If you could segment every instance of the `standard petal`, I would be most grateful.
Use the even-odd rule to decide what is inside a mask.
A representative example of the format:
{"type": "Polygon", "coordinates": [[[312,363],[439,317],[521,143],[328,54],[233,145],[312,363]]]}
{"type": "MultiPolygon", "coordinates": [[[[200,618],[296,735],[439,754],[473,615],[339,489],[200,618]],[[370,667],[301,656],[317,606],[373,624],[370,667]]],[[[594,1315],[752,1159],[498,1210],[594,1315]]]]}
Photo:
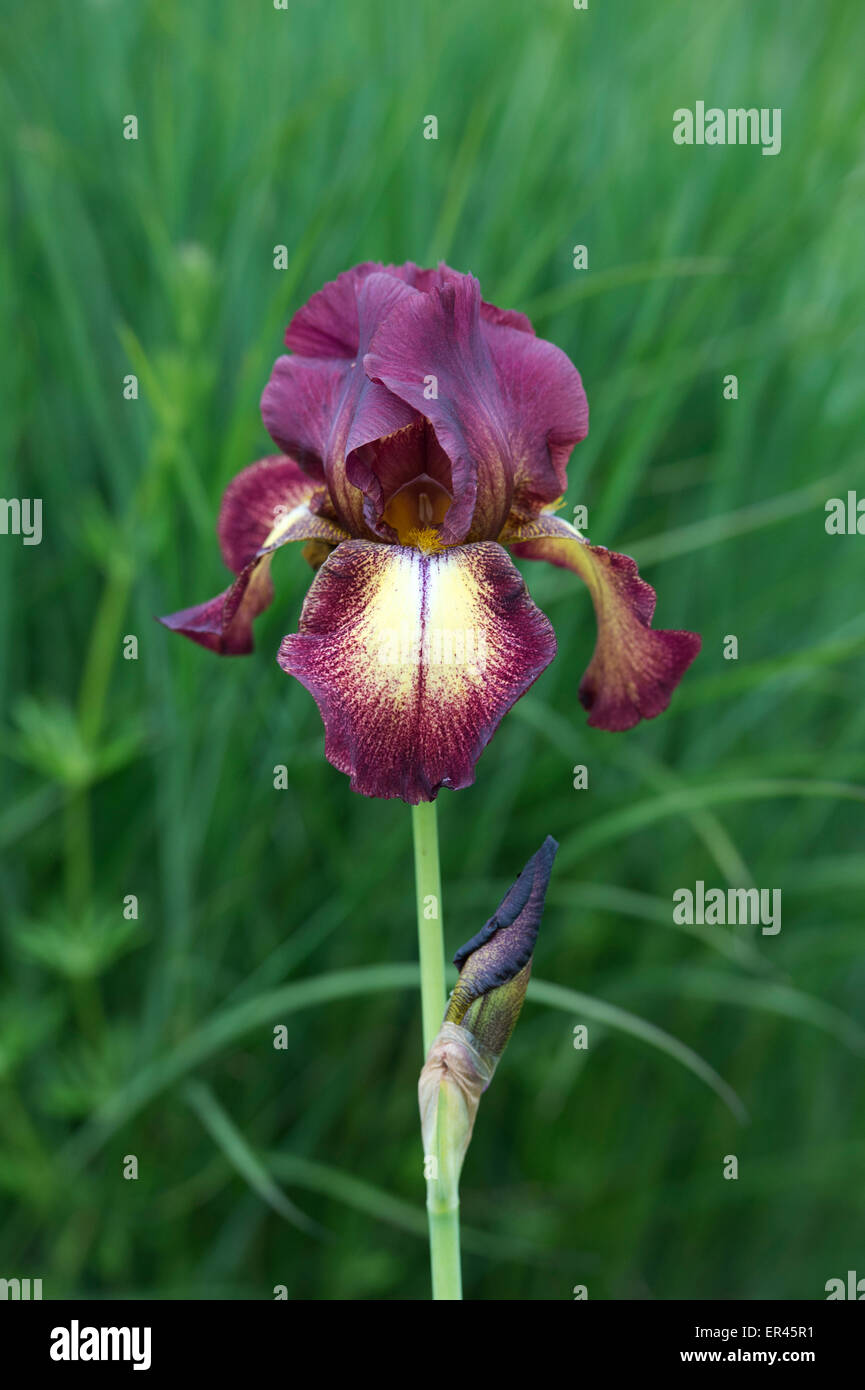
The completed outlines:
{"type": "Polygon", "coordinates": [[[434,284],[441,283],[444,273],[455,274],[442,264],[436,270],[425,270],[411,261],[398,265],[367,261],[350,268],[322,287],[294,315],[285,333],[285,344],[291,351],[306,357],[354,360],[358,355],[362,334],[359,322],[358,303],[364,281],[374,274],[386,274],[414,288],[426,291],[434,284]]]}
{"type": "MultiPolygon", "coordinates": [[[[548,458],[545,440],[535,443],[535,420],[511,420],[511,415],[535,404],[548,388],[558,407],[560,393],[556,379],[543,371],[557,350],[537,341],[526,316],[482,301],[477,282],[441,263],[436,269],[366,262],[338,276],[298,310],[285,334],[294,355],[279,358],[262,398],[262,417],[273,438],[314,479],[327,485],[338,517],[355,535],[394,541],[394,532],[382,518],[389,497],[381,492],[382,473],[391,470],[392,457],[377,465],[376,450],[405,453],[405,439],[392,440],[425,417],[437,427],[459,495],[451,506],[444,537],[449,541],[494,538],[511,506],[514,474],[520,481],[519,506],[539,506],[560,494],[542,483],[534,489],[521,486],[531,448],[548,458]],[[412,301],[421,317],[420,304],[430,301],[426,315],[439,323],[438,340],[453,348],[448,396],[463,390],[459,412],[430,403],[430,377],[436,376],[435,395],[440,374],[435,364],[414,381],[414,392],[391,391],[383,380],[372,380],[360,365],[396,310],[412,301]],[[519,353],[510,340],[538,345],[528,354],[536,367],[513,369],[519,353]],[[499,358],[514,380],[499,398],[499,358]],[[461,342],[447,325],[462,323],[461,342]],[[508,430],[513,427],[514,450],[509,448],[508,430]]],[[[399,326],[390,340],[399,364],[404,347],[399,326]]],[[[433,347],[422,326],[420,346],[428,357],[433,347]]],[[[559,435],[568,436],[569,421],[558,421],[559,435]]],[[[412,375],[417,359],[401,363],[412,375]]],[[[416,473],[430,472],[419,462],[416,473]]],[[[556,482],[562,468],[552,467],[556,482]]]]}
{"type": "Polygon", "coordinates": [[[451,461],[454,498],[441,534],[447,541],[497,537],[509,512],[513,494],[513,470],[504,405],[493,360],[481,322],[478,280],[452,272],[444,283],[426,293],[404,297],[380,326],[364,359],[365,372],[430,420],[438,439],[451,461]]]}
{"type": "Polygon", "coordinates": [[[463,788],[473,783],[475,763],[504,714],[552,660],[556,642],[550,623],[530,600],[521,576],[502,549],[494,543],[476,543],[428,553],[409,547],[352,541],[339,546],[322,566],[305,599],[298,632],[283,639],[278,658],[283,669],[298,678],[316,699],[326,730],[325,752],[333,765],[350,776],[353,790],[368,796],[399,797],[411,804],[434,799],[441,787],[463,788]]]}
{"type": "MultiPolygon", "coordinates": [[[[411,261],[398,266],[390,265],[381,268],[404,279],[415,288],[427,293],[450,281],[462,279],[462,273],[454,270],[443,262],[434,268],[428,269],[420,267],[411,261]]],[[[481,319],[494,324],[503,324],[533,335],[535,331],[528,317],[519,311],[506,310],[485,301],[481,301],[480,310],[481,319]]]]}
{"type": "Polygon", "coordinates": [[[521,557],[544,560],[576,572],[590,588],[599,630],[593,656],[580,685],[579,698],[590,714],[589,725],[613,731],[628,730],[642,719],[652,718],[664,711],[678,682],[701,648],[701,637],[688,631],[651,629],[656,600],[654,589],[639,577],[636,563],[629,557],[589,544],[568,522],[549,514],[542,514],[528,521],[511,521],[501,537],[521,557]]]}
{"type": "Polygon", "coordinates": [[[485,326],[485,337],[490,348],[505,405],[510,453],[514,472],[513,509],[530,514],[560,498],[567,488],[566,466],[573,448],[588,432],[588,404],[579,373],[565,353],[554,344],[521,331],[503,319],[485,326]]]}
{"type": "Polygon", "coordinates": [[[371,274],[383,271],[383,265],[375,262],[364,262],[339,274],[334,281],[328,282],[307,301],[294,315],[285,332],[285,344],[291,351],[306,357],[341,358],[350,360],[357,356],[359,340],[357,298],[361,282],[371,274]]]}
{"type": "Polygon", "coordinates": [[[445,541],[496,539],[511,508],[530,513],[560,497],[566,487],[566,465],[573,447],[588,431],[588,408],[579,373],[560,348],[535,336],[527,318],[483,304],[476,279],[451,271],[421,296],[402,300],[378,330],[363,363],[368,374],[427,416],[451,461],[454,500],[442,530],[445,541]]]}
{"type": "Polygon", "coordinates": [[[266,543],[272,544],[273,534],[281,535],[299,524],[305,527],[301,536],[284,535],[284,539],[317,538],[338,543],[345,534],[323,515],[318,532],[313,531],[313,515],[327,509],[327,491],[312,481],[291,458],[271,455],[245,468],[229,483],[222,500],[217,529],[224,561],[235,574],[239,574],[266,543]]]}
{"type": "Polygon", "coordinates": [[[481,318],[492,324],[506,326],[534,336],[535,330],[529,318],[523,313],[519,311],[502,309],[484,301],[481,305],[481,318]]]}
{"type": "Polygon", "coordinates": [[[278,358],[261,401],[262,417],[271,436],[285,452],[294,456],[312,477],[324,479],[338,518],[354,535],[373,535],[364,515],[364,495],[347,475],[346,460],[353,451],[400,430],[418,418],[410,406],[364,374],[359,358],[365,352],[375,331],[403,298],[421,296],[400,278],[368,267],[364,276],[356,277],[340,294],[341,313],[349,288],[354,298],[355,329],[359,343],[355,360],[286,356],[278,358]]]}
{"type": "Polygon", "coordinates": [[[351,365],[346,361],[283,355],[277,359],[261,398],[261,414],[266,429],[280,448],[297,460],[308,476],[321,485],[325,483],[325,462],[336,416],[343,398],[351,365]]]}

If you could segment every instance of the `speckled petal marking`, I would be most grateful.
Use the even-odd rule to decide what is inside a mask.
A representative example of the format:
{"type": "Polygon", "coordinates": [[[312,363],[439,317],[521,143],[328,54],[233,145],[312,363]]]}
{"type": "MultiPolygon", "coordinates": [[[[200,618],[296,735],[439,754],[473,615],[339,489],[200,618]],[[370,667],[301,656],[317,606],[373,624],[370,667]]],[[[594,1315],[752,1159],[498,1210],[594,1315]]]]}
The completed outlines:
{"type": "Polygon", "coordinates": [[[410,803],[434,799],[441,786],[465,787],[474,780],[474,765],[503,715],[554,658],[555,638],[547,618],[534,606],[516,569],[497,543],[478,543],[425,553],[419,548],[351,541],[340,545],[322,566],[305,601],[297,634],[286,636],[279,651],[279,664],[306,686],[318,703],[325,726],[327,759],[350,776],[353,790],[369,796],[399,797],[410,803]]]}
{"type": "Polygon", "coordinates": [[[638,574],[636,563],[629,557],[590,544],[567,521],[543,512],[529,521],[509,523],[500,539],[520,557],[544,560],[577,573],[590,589],[599,630],[593,656],[580,685],[579,698],[590,714],[589,725],[612,731],[628,730],[642,719],[653,718],[665,710],[682,675],[700,651],[702,639],[695,633],[679,630],[654,630],[651,626],[656,600],[655,591],[638,574]]]}

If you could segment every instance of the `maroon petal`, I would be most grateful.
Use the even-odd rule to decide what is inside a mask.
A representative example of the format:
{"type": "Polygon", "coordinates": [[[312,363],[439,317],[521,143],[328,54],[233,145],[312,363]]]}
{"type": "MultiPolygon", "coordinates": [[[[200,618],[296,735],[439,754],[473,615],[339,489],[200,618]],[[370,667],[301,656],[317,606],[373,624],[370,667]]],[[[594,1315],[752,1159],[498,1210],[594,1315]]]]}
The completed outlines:
{"type": "Polygon", "coordinates": [[[587,434],[589,412],[579,373],[562,351],[534,335],[528,319],[482,304],[476,280],[448,270],[441,283],[419,297],[402,299],[379,329],[363,362],[368,373],[431,420],[439,441],[451,459],[454,501],[441,533],[446,540],[497,538],[511,507],[529,513],[559,498],[566,488],[566,466],[573,445],[587,434]],[[429,377],[435,376],[438,398],[427,400],[429,377]]]}
{"type": "Polygon", "coordinates": [[[535,330],[529,318],[522,312],[511,310],[505,310],[486,302],[481,303],[481,318],[490,324],[505,326],[534,336],[535,330]]]}
{"type": "Polygon", "coordinates": [[[459,541],[468,535],[489,538],[497,537],[509,512],[513,493],[513,472],[505,410],[491,353],[481,324],[479,284],[473,277],[453,274],[447,281],[428,293],[405,297],[392,311],[376,333],[364,362],[366,373],[431,421],[439,441],[451,459],[454,501],[442,531],[444,540],[459,541]],[[436,378],[437,398],[429,399],[429,377],[436,378]]]}
{"type": "Polygon", "coordinates": [[[418,499],[424,495],[435,500],[435,514],[425,519],[439,524],[447,513],[453,494],[450,460],[438,441],[428,420],[418,417],[414,422],[386,437],[355,449],[347,459],[346,476],[364,495],[364,515],[371,533],[393,542],[411,543],[412,529],[425,525],[418,508],[418,499]]]}
{"type": "MultiPolygon", "coordinates": [[[[230,482],[223,496],[217,529],[223,558],[233,572],[238,575],[258,552],[278,523],[285,524],[285,519],[299,507],[313,513],[326,509],[327,495],[323,487],[316,488],[293,460],[284,456],[271,456],[254,463],[243,470],[230,482]]],[[[335,543],[344,538],[341,532],[334,533],[334,525],[322,517],[321,539],[331,540],[335,543]]]]}
{"type": "MultiPolygon", "coordinates": [[[[362,338],[358,318],[358,301],[363,282],[373,274],[386,274],[403,282],[413,288],[426,292],[459,274],[442,263],[435,269],[425,269],[410,261],[399,265],[367,261],[344,271],[314,294],[294,315],[285,333],[285,344],[291,351],[307,357],[356,359],[362,338]]],[[[503,312],[488,306],[496,314],[503,312]]]]}
{"type": "Polygon", "coordinates": [[[298,632],[283,639],[278,658],[283,669],[297,677],[316,699],[326,728],[325,752],[333,765],[350,776],[353,790],[368,796],[399,797],[412,804],[434,799],[442,785],[460,789],[473,783],[476,762],[504,714],[552,660],[556,644],[550,623],[529,599],[523,580],[503,550],[494,543],[471,544],[427,553],[412,547],[351,541],[339,546],[320,569],[305,600],[298,632]]]}
{"type": "MultiPolygon", "coordinates": [[[[511,375],[518,354],[508,340],[537,343],[527,317],[481,301],[477,282],[443,264],[428,270],[411,263],[384,266],[365,261],[323,287],[291,320],[285,339],[296,355],[278,359],[262,399],[262,417],[275,442],[312,477],[327,484],[338,518],[356,535],[394,540],[393,531],[381,520],[388,495],[381,492],[382,475],[391,469],[387,458],[377,467],[375,444],[388,440],[425,415],[442,434],[451,415],[450,448],[443,433],[441,442],[455,466],[458,501],[451,509],[444,536],[449,540],[495,538],[509,508],[514,474],[522,479],[526,441],[531,441],[531,422],[519,422],[514,438],[520,457],[511,460],[507,445],[507,390],[498,402],[496,358],[511,375]],[[416,382],[413,394],[391,392],[382,380],[371,381],[359,365],[398,307],[415,299],[415,314],[426,300],[435,319],[443,295],[446,305],[465,300],[462,316],[466,321],[465,339],[452,364],[452,406],[455,388],[463,390],[462,410],[440,410],[426,399],[424,376],[442,374],[435,362],[416,382]],[[466,353],[473,363],[468,377],[464,369],[466,353]]],[[[546,389],[544,349],[547,345],[531,354],[538,368],[515,372],[513,388],[514,410],[523,410],[540,388],[546,389]]],[[[557,495],[541,482],[537,488],[520,488],[520,506],[539,505],[557,495]]],[[[402,350],[398,329],[391,337],[398,359],[402,350]]],[[[422,349],[428,357],[435,351],[424,335],[422,349]]],[[[448,328],[440,324],[439,339],[453,337],[448,328]]],[[[559,423],[559,434],[568,435],[568,420],[559,423]]],[[[405,439],[392,446],[406,455],[405,439]]],[[[416,473],[430,472],[419,463],[416,473]]]]}
{"type": "Polygon", "coordinates": [[[334,546],[347,538],[347,533],[332,521],[309,508],[323,496],[291,460],[263,460],[237,475],[225,493],[219,523],[220,540],[227,565],[237,570],[237,578],[227,590],[206,602],[158,619],[165,626],[224,656],[246,654],[253,650],[252,623],[274,598],[270,567],[273,552],[290,541],[318,541],[334,546]],[[255,539],[260,540],[252,554],[242,559],[255,539]],[[244,501],[249,502],[251,520],[246,523],[244,501]],[[282,499],[271,507],[273,496],[282,499]]]}
{"type": "MultiPolygon", "coordinates": [[[[461,273],[454,270],[441,261],[437,268],[427,269],[419,267],[414,262],[407,262],[399,266],[388,266],[384,269],[403,278],[413,287],[427,293],[439,287],[443,284],[464,278],[461,273]]],[[[510,310],[505,310],[485,301],[481,301],[480,310],[481,319],[494,324],[502,324],[533,335],[535,330],[527,316],[521,312],[510,310]]]]}
{"type": "Polygon", "coordinates": [[[596,614],[598,633],[594,654],[579,687],[579,699],[590,712],[589,725],[615,731],[627,730],[645,718],[653,718],[666,709],[676,685],[701,648],[701,637],[688,631],[651,629],[656,600],[654,589],[639,577],[636,564],[631,558],[588,543],[568,522],[547,513],[526,521],[511,521],[502,536],[502,542],[511,546],[518,557],[544,560],[577,573],[589,587],[596,614]]]}
{"type": "MultiPolygon", "coordinates": [[[[401,429],[418,418],[407,404],[367,377],[358,358],[350,361],[285,355],[277,360],[262,399],[262,415],[266,428],[282,449],[295,456],[307,471],[324,478],[339,520],[355,534],[371,534],[363,511],[364,495],[349,481],[345,461],[352,451],[401,429]]],[[[402,299],[418,294],[398,277],[368,269],[366,274],[356,278],[340,292],[341,307],[349,288],[356,297],[355,314],[360,354],[364,353],[376,329],[402,299]]]]}
{"type": "Polygon", "coordinates": [[[285,333],[285,344],[293,352],[311,358],[355,359],[357,355],[359,342],[357,299],[361,282],[370,275],[384,269],[378,262],[364,262],[343,272],[317,292],[294,315],[285,333]]]}
{"type": "Polygon", "coordinates": [[[273,587],[270,575],[270,553],[262,559],[250,562],[227,590],[206,602],[157,619],[166,627],[221,655],[245,655],[253,650],[252,621],[268,607],[273,597],[273,587]]]}
{"type": "Polygon", "coordinates": [[[320,484],[326,484],[325,462],[336,416],[344,395],[351,366],[347,361],[310,358],[295,355],[278,357],[261,398],[261,413],[266,429],[282,450],[296,459],[307,475],[320,484]]]}
{"type": "Polygon", "coordinates": [[[553,344],[503,322],[486,324],[485,335],[493,358],[505,406],[509,445],[514,473],[513,508],[518,511],[532,513],[560,498],[567,488],[566,466],[574,445],[586,436],[588,429],[588,405],[580,375],[566,354],[553,344]]]}

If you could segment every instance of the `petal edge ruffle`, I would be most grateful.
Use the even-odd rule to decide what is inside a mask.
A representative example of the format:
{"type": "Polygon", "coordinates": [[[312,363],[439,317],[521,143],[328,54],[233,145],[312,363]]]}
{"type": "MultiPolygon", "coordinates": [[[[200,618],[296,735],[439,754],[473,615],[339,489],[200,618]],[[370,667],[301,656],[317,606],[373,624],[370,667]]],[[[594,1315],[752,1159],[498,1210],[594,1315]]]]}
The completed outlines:
{"type": "Polygon", "coordinates": [[[629,557],[589,543],[565,520],[545,512],[533,518],[509,522],[500,539],[519,557],[544,560],[577,573],[590,589],[599,631],[593,656],[579,687],[579,698],[589,713],[589,725],[611,731],[625,731],[645,719],[656,717],[668,707],[674,689],[702,646],[700,636],[688,631],[651,628],[656,600],[654,589],[639,576],[636,563],[629,557]]]}
{"type": "Polygon", "coordinates": [[[289,460],[261,460],[238,474],[228,487],[223,502],[218,529],[224,558],[231,569],[237,566],[236,580],[224,591],[208,601],[157,619],[166,627],[221,655],[246,655],[253,650],[252,625],[255,618],[268,607],[274,596],[270,568],[273,551],[292,541],[313,541],[336,547],[348,534],[332,520],[310,509],[324,502],[325,494],[289,460]],[[257,548],[247,554],[255,540],[257,548]]]}
{"type": "MultiPolygon", "coordinates": [[[[220,549],[227,565],[237,576],[266,543],[271,547],[275,535],[291,529],[292,520],[327,510],[327,490],[309,478],[292,458],[280,455],[267,457],[246,467],[231,480],[223,495],[217,527],[220,549]]],[[[315,537],[312,531],[306,531],[303,536],[284,538],[327,539],[337,543],[345,534],[323,515],[319,534],[315,537]]]]}
{"type": "Polygon", "coordinates": [[[284,638],[278,663],[311,691],[326,727],[325,753],[331,763],[351,778],[352,789],[367,796],[400,797],[411,804],[434,799],[441,787],[462,788],[473,783],[475,764],[504,714],[552,660],[556,642],[550,623],[529,598],[522,577],[497,543],[475,543],[426,554],[418,549],[353,540],[336,548],[317,574],[305,601],[297,633],[284,638]]]}

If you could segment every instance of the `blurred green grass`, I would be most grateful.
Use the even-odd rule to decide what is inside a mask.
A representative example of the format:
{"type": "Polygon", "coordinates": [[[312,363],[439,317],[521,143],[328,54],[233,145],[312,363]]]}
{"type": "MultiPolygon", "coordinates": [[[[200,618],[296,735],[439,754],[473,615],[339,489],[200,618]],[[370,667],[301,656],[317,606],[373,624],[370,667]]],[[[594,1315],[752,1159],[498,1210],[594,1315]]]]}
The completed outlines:
{"type": "Polygon", "coordinates": [[[489,745],[472,790],[440,796],[448,945],[467,939],[546,832],[563,843],[534,969],[540,980],[600,1002],[573,1008],[536,989],[482,1109],[464,1177],[467,1297],[560,1299],[585,1282],[591,1298],[812,1298],[861,1259],[863,1127],[863,671],[862,538],[825,535],[825,499],[865,485],[860,408],[865,348],[860,237],[863,210],[861,8],[850,3],[639,3],[418,5],[159,3],[3,6],[0,117],[4,155],[0,296],[7,337],[0,370],[3,495],[44,498],[42,546],[0,537],[2,999],[0,1003],[0,1262],[4,1276],[43,1277],[45,1296],[269,1297],[278,1283],[294,1298],[426,1298],[428,1287],[415,1090],[420,1054],[408,813],[400,803],[362,802],[324,761],[317,709],[273,660],[280,637],[295,626],[309,573],[299,551],[276,558],[277,602],[259,623],[254,657],[225,663],[157,629],[151,616],[209,596],[224,583],[213,531],[220,491],[234,472],[269,449],[257,402],[291,311],[324,281],[359,259],[447,261],[480,277],[487,299],[524,310],[582,369],[592,412],[591,433],[572,458],[568,505],[587,504],[592,539],[635,555],[658,592],[658,624],[700,629],[705,649],[663,718],[620,737],[589,730],[575,694],[595,633],[588,596],[564,573],[525,566],[533,595],[556,625],[560,655],[489,745]],[[783,888],[781,935],[672,926],[671,893],[696,881],[783,888]],[[674,147],[672,111],[695,102],[783,108],[783,152],[674,147]],[[684,1064],[685,1049],[733,1089],[751,1116],[747,1126],[684,1064]],[[574,1052],[573,1025],[587,1021],[591,1049],[574,1052]],[[572,790],[573,764],[589,766],[589,791],[572,790]],[[139,374],[141,399],[122,399],[125,373],[139,374]],[[740,1180],[722,1181],[722,1158],[739,1155],[740,1180]],[[722,400],[722,376],[739,375],[739,400],[722,400]],[[574,244],[589,246],[589,271],[572,270],[574,244]],[[739,636],[739,663],[721,659],[727,633],[739,636]],[[138,635],[139,661],[122,660],[123,635],[138,635]],[[139,141],[120,138],[127,113],[139,116],[139,141]],[[125,1154],[139,1156],[139,1181],[122,1180],[125,1154]],[[438,142],[421,138],[425,114],[439,116],[438,142]],[[274,764],[288,765],[290,790],[273,790],[274,764]],[[139,895],[138,923],[122,919],[125,895],[139,895]],[[289,270],[273,270],[275,244],[289,247],[289,270]]]}

